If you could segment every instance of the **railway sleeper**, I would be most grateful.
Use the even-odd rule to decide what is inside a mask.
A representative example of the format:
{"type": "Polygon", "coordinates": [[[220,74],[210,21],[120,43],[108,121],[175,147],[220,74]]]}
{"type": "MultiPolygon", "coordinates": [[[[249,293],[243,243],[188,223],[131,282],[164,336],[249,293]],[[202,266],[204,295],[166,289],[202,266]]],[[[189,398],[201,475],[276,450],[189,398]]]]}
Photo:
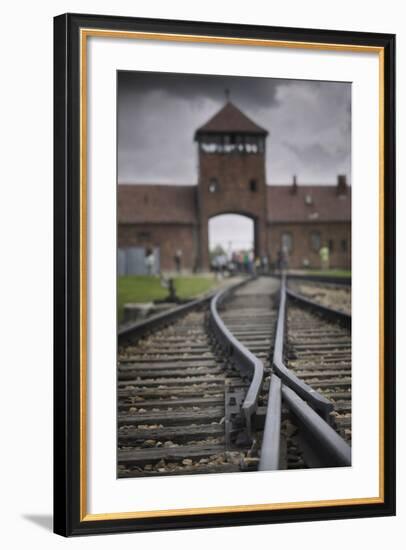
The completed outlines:
{"type": "Polygon", "coordinates": [[[129,397],[125,401],[121,398],[119,406],[145,408],[143,409],[154,408],[183,407],[189,408],[192,407],[211,407],[214,405],[222,405],[224,399],[222,394],[218,394],[212,396],[184,399],[173,396],[169,399],[151,399],[147,400],[143,399],[139,399],[135,400],[135,398],[129,397]]]}
{"type": "Polygon", "coordinates": [[[190,410],[188,411],[172,411],[169,416],[167,411],[153,412],[142,412],[143,409],[139,409],[136,415],[118,415],[118,426],[128,425],[161,424],[167,426],[174,425],[201,424],[213,422],[220,423],[220,421],[224,421],[224,408],[217,407],[215,408],[208,408],[197,411],[190,410]]]}
{"type": "Polygon", "coordinates": [[[210,458],[214,461],[224,462],[233,461],[237,464],[241,463],[242,455],[242,451],[235,451],[231,452],[225,450],[223,445],[182,445],[182,446],[153,449],[138,449],[134,451],[119,451],[118,456],[118,464],[135,464],[140,466],[161,461],[182,462],[187,461],[186,465],[191,464],[192,462],[202,458],[210,458]]]}
{"type": "Polygon", "coordinates": [[[182,426],[158,427],[150,427],[142,429],[123,427],[118,430],[118,443],[123,445],[130,442],[140,442],[148,440],[161,441],[166,441],[183,442],[198,439],[204,439],[210,437],[219,437],[224,436],[224,425],[217,424],[206,424],[182,426]]]}
{"type": "MultiPolygon", "coordinates": [[[[196,368],[183,368],[167,370],[158,370],[153,373],[160,379],[166,378],[183,377],[192,377],[205,375],[210,376],[218,375],[224,373],[224,368],[217,367],[209,370],[205,367],[200,367],[196,368]]],[[[136,379],[139,377],[146,380],[151,379],[151,371],[147,370],[129,369],[124,370],[122,369],[118,370],[119,380],[136,379]]]]}

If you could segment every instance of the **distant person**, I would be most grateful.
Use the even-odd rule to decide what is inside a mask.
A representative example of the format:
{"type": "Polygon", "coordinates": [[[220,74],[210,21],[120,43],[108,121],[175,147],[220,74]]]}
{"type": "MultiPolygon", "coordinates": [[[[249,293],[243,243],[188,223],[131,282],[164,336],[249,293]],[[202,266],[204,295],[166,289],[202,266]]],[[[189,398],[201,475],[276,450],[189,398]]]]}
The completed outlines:
{"type": "Polygon", "coordinates": [[[222,278],[223,277],[224,277],[227,269],[228,259],[226,254],[223,254],[219,256],[219,266],[222,278]]]}
{"type": "Polygon", "coordinates": [[[245,252],[243,255],[243,264],[244,270],[247,274],[249,271],[249,265],[250,261],[248,252],[245,252]]]}
{"type": "Polygon", "coordinates": [[[240,273],[242,272],[244,267],[243,262],[243,255],[240,251],[237,255],[237,266],[238,270],[240,273]]]}
{"type": "Polygon", "coordinates": [[[249,254],[249,264],[248,266],[250,275],[251,274],[253,274],[255,269],[255,256],[253,251],[250,251],[249,254]]]}
{"type": "Polygon", "coordinates": [[[263,255],[261,259],[261,265],[263,274],[264,273],[268,273],[269,269],[269,264],[268,257],[265,255],[263,255]]]}
{"type": "Polygon", "coordinates": [[[182,252],[182,250],[181,249],[177,249],[174,258],[176,272],[179,273],[181,272],[182,252]]]}
{"type": "Polygon", "coordinates": [[[280,272],[283,272],[288,266],[288,254],[287,249],[284,245],[278,252],[277,257],[277,266],[280,272]]]}
{"type": "Polygon", "coordinates": [[[232,269],[233,273],[239,273],[241,270],[240,261],[240,257],[239,253],[235,252],[233,252],[231,261],[232,269]]]}
{"type": "Polygon", "coordinates": [[[153,251],[151,248],[147,248],[145,255],[145,263],[148,275],[155,275],[155,256],[153,251]]]}
{"type": "Polygon", "coordinates": [[[279,249],[277,253],[276,268],[279,270],[281,270],[282,256],[282,251],[279,249]]]}
{"type": "Polygon", "coordinates": [[[258,256],[255,260],[255,273],[258,273],[260,271],[261,267],[261,261],[259,257],[258,256]]]}
{"type": "Polygon", "coordinates": [[[221,280],[224,276],[227,264],[227,256],[223,254],[216,256],[213,260],[212,265],[214,270],[216,274],[216,279],[221,280]]]}
{"type": "Polygon", "coordinates": [[[321,269],[324,270],[328,270],[330,262],[329,259],[330,252],[328,247],[325,243],[320,249],[319,252],[321,263],[321,269]]]}
{"type": "Polygon", "coordinates": [[[282,249],[282,268],[283,270],[287,270],[288,269],[289,261],[289,252],[287,246],[283,246],[282,249]]]}

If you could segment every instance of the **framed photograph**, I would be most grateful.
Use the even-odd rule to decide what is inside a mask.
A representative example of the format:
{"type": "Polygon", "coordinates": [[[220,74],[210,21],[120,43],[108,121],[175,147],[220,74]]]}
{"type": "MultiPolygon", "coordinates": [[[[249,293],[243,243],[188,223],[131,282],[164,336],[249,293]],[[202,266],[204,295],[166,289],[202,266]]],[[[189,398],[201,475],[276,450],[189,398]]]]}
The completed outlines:
{"type": "Polygon", "coordinates": [[[54,531],[63,536],[395,515],[395,35],[384,34],[67,14],[54,19],[54,531]]]}

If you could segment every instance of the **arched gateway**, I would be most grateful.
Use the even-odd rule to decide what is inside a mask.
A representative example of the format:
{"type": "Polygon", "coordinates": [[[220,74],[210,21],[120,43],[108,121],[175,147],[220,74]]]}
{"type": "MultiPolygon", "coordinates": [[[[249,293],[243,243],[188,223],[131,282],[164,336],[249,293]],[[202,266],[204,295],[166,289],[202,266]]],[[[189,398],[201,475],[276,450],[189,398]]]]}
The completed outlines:
{"type": "Polygon", "coordinates": [[[243,214],[254,220],[254,252],[257,257],[267,256],[270,265],[274,262],[281,247],[285,247],[289,254],[289,268],[320,267],[319,249],[322,244],[328,244],[330,251],[330,267],[351,268],[351,188],[347,185],[345,176],[339,174],[337,185],[299,185],[295,176],[292,183],[283,185],[270,185],[266,184],[265,157],[267,131],[251,120],[228,100],[221,110],[195,132],[194,138],[198,149],[198,170],[197,185],[118,184],[118,274],[145,273],[144,254],[153,250],[156,257],[155,265],[166,271],[172,271],[179,264],[183,271],[207,270],[209,266],[208,223],[210,218],[225,213],[243,214]]]}

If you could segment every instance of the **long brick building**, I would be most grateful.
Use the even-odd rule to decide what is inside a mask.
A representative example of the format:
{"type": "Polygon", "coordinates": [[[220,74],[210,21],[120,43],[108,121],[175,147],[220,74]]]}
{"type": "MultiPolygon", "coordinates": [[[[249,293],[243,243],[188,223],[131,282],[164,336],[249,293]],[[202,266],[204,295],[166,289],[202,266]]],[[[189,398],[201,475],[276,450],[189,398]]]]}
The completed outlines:
{"type": "Polygon", "coordinates": [[[267,256],[272,264],[281,248],[288,252],[289,268],[320,267],[319,248],[325,244],[330,248],[330,267],[351,268],[351,187],[347,185],[346,175],[338,175],[336,185],[298,185],[295,176],[289,185],[268,185],[266,181],[265,151],[268,132],[253,122],[232,103],[228,101],[220,111],[194,133],[198,151],[198,166],[197,183],[193,185],[118,184],[118,254],[119,274],[142,272],[145,250],[153,248],[160,270],[174,270],[174,255],[181,250],[182,268],[188,270],[205,270],[209,269],[208,224],[210,218],[224,213],[243,214],[254,221],[254,254],[259,257],[267,256]]]}

